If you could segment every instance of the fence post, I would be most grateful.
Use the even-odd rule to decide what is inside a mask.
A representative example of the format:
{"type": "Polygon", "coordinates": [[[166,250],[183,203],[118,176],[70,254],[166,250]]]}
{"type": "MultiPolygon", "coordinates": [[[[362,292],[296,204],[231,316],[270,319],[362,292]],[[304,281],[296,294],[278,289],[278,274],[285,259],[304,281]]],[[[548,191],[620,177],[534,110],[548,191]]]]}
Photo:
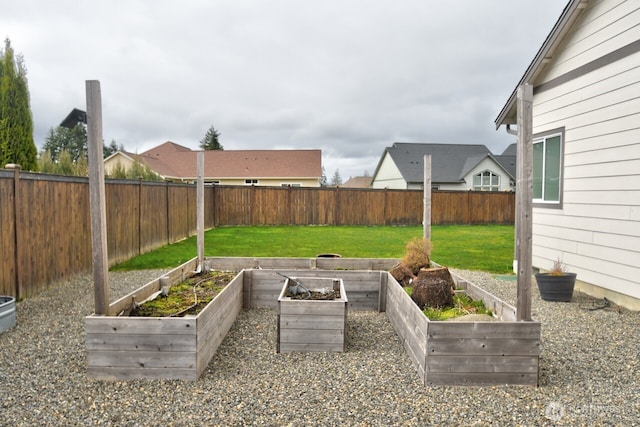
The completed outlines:
{"type": "Polygon", "coordinates": [[[198,266],[198,271],[204,271],[204,151],[199,151],[197,154],[197,173],[196,210],[197,208],[196,217],[197,246],[198,266]]]}
{"type": "Polygon", "coordinates": [[[431,155],[424,155],[424,175],[423,188],[424,196],[423,219],[423,238],[427,240],[431,240],[431,155]]]}
{"type": "Polygon", "coordinates": [[[15,252],[14,256],[15,286],[15,294],[16,300],[22,297],[23,292],[22,279],[22,273],[20,263],[23,258],[22,244],[23,218],[20,200],[20,174],[21,166],[17,164],[7,164],[5,168],[14,170],[14,221],[14,236],[15,252]]]}

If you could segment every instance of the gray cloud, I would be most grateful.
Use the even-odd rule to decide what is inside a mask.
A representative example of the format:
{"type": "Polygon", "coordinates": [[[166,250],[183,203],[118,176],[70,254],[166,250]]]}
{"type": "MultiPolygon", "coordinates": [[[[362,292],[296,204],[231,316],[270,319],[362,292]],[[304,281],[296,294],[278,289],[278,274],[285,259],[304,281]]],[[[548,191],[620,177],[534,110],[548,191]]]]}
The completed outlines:
{"type": "Polygon", "coordinates": [[[84,80],[101,80],[105,140],[114,139],[132,151],[143,151],[168,139],[194,149],[212,123],[221,133],[221,142],[226,149],[321,148],[327,176],[339,169],[343,178],[373,171],[384,148],[395,141],[467,143],[483,143],[499,154],[513,139],[503,131],[495,132],[492,122],[565,5],[555,0],[457,0],[439,3],[433,0],[365,0],[306,2],[289,0],[187,1],[179,4],[171,1],[71,1],[25,0],[4,5],[0,24],[27,65],[37,145],[41,146],[49,128],[56,126],[72,108],[85,106],[84,80]]]}

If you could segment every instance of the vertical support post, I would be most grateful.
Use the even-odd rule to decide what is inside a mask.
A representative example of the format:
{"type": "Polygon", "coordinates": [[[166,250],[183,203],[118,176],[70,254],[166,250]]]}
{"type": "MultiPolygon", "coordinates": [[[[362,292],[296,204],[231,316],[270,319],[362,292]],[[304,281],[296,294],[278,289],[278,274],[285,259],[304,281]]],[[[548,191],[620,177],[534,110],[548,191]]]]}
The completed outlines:
{"type": "Polygon", "coordinates": [[[197,234],[197,241],[198,271],[204,271],[204,151],[199,151],[197,154],[197,202],[197,216],[196,220],[197,234]]]}
{"type": "Polygon", "coordinates": [[[106,214],[106,201],[104,179],[102,116],[102,112],[100,82],[95,80],[87,80],[86,85],[88,156],[89,170],[90,204],[92,242],[93,275],[95,299],[95,313],[101,315],[110,315],[109,310],[110,295],[108,281],[108,264],[106,214]]]}
{"type": "Polygon", "coordinates": [[[519,86],[517,93],[517,124],[518,132],[517,151],[516,224],[517,282],[516,320],[521,321],[531,320],[531,289],[532,267],[532,212],[533,178],[532,116],[533,100],[533,87],[530,83],[519,86]]]}
{"type": "Polygon", "coordinates": [[[424,182],[423,189],[424,193],[423,200],[424,204],[423,211],[423,237],[426,241],[431,239],[431,200],[432,196],[431,191],[431,155],[424,155],[424,182]]]}
{"type": "Polygon", "coordinates": [[[20,190],[20,173],[21,167],[20,165],[11,163],[5,166],[6,169],[12,169],[14,172],[14,204],[13,208],[14,218],[14,247],[15,251],[14,256],[14,278],[15,282],[14,286],[15,298],[17,300],[23,297],[23,284],[21,263],[23,259],[23,252],[22,248],[24,239],[23,240],[24,213],[21,208],[22,204],[20,190]]]}

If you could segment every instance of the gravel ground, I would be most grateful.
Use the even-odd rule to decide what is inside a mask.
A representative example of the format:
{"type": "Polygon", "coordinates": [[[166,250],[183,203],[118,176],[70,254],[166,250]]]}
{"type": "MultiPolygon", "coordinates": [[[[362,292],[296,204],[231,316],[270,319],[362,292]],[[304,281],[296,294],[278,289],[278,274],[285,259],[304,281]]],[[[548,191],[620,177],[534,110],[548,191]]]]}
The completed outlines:
{"type": "MultiPolygon", "coordinates": [[[[449,425],[485,426],[593,425],[640,426],[640,313],[621,310],[614,307],[598,309],[600,302],[577,294],[571,303],[542,302],[534,288],[533,317],[542,321],[542,350],[539,388],[512,386],[488,387],[424,387],[384,313],[349,312],[349,332],[346,353],[276,354],[276,310],[259,309],[242,312],[201,378],[194,382],[161,380],[102,381],[86,378],[83,316],[93,313],[93,288],[90,276],[81,276],[57,285],[17,305],[17,327],[0,334],[0,426],[126,425],[131,426],[258,425],[404,425],[408,426],[449,425]]],[[[476,272],[457,271],[461,275],[514,305],[515,301],[515,282],[476,272]]],[[[163,273],[157,270],[111,274],[112,301],[163,273]]]]}

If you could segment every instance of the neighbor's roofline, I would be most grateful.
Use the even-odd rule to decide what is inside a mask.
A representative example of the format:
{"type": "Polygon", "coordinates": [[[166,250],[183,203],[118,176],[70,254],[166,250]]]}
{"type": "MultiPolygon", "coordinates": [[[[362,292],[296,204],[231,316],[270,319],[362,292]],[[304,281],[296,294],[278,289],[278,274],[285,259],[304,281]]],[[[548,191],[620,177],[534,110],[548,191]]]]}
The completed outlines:
{"type": "Polygon", "coordinates": [[[571,0],[567,5],[556,23],[515,88],[497,117],[494,122],[497,130],[502,124],[515,124],[514,120],[506,120],[515,107],[518,87],[526,83],[532,83],[534,78],[550,60],[549,53],[553,54],[566,31],[578,16],[577,12],[585,8],[589,0],[571,0]]]}

